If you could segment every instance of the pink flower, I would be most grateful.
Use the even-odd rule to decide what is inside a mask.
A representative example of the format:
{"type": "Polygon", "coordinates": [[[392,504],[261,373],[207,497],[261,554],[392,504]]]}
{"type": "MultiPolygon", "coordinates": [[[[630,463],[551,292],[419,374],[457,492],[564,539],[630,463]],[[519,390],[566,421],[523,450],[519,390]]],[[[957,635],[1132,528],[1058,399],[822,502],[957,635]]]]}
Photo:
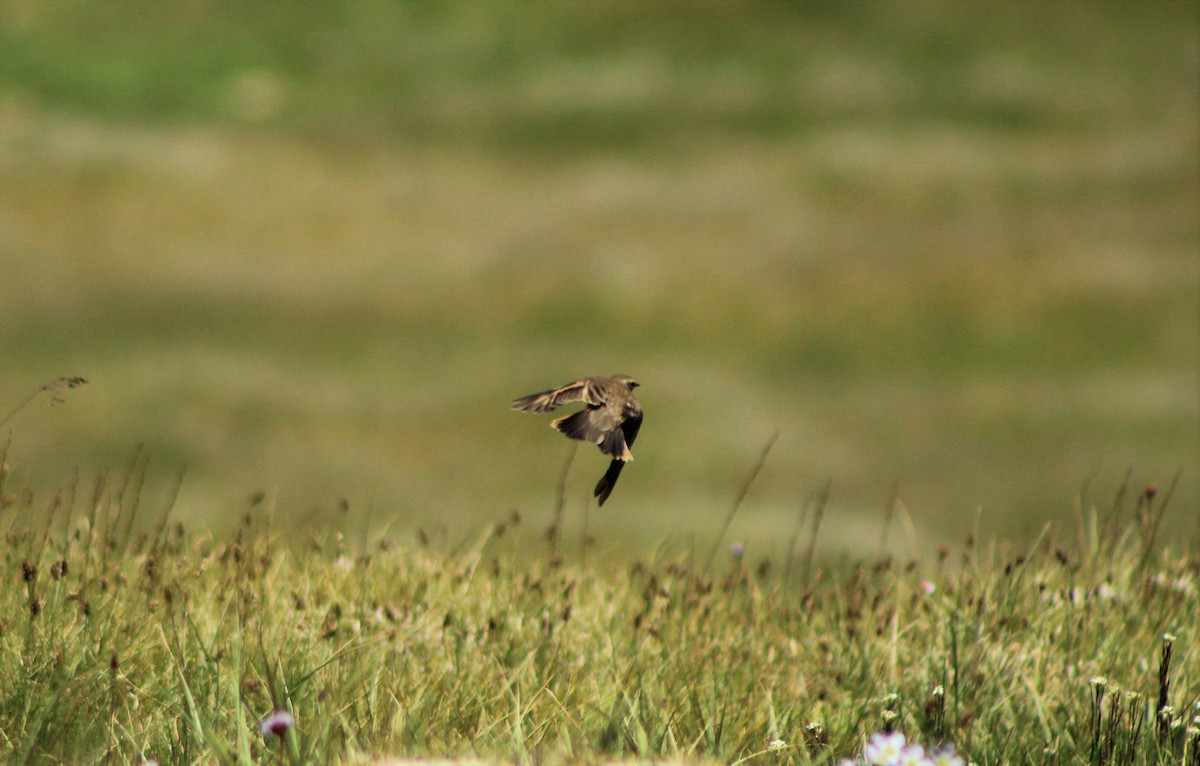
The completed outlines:
{"type": "Polygon", "coordinates": [[[283,739],[288,731],[295,726],[296,722],[294,717],[289,711],[277,708],[259,722],[261,735],[265,738],[273,735],[283,739]]]}

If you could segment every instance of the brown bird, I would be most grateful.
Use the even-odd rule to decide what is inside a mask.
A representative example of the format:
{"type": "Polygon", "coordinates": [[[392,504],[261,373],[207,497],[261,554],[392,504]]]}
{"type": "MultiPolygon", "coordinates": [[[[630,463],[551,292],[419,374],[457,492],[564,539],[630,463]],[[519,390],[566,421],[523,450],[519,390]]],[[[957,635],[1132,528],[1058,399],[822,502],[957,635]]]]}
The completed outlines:
{"type": "Polygon", "coordinates": [[[627,375],[616,375],[610,378],[594,377],[585,378],[555,389],[515,399],[512,403],[512,409],[536,413],[549,412],[565,404],[580,401],[586,403],[586,408],[570,415],[555,419],[550,425],[570,438],[594,444],[603,452],[613,458],[607,471],[595,487],[594,495],[598,498],[599,505],[603,505],[611,493],[625,463],[634,460],[629,448],[636,438],[643,419],[642,409],[632,392],[639,384],[627,375]]]}

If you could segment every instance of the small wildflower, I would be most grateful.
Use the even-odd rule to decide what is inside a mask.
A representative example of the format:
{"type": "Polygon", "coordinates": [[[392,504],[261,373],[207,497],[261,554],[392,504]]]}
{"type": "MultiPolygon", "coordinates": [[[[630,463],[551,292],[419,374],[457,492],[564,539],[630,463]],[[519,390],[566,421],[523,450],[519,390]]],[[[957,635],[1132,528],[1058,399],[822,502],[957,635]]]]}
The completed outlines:
{"type": "Polygon", "coordinates": [[[870,766],[899,766],[902,751],[905,747],[906,741],[904,735],[899,732],[886,733],[880,732],[873,735],[863,749],[863,755],[870,766]]]}
{"type": "Polygon", "coordinates": [[[1108,682],[1107,677],[1103,676],[1096,676],[1091,678],[1089,683],[1094,687],[1101,688],[1107,686],[1108,682]]]}
{"type": "Polygon", "coordinates": [[[279,737],[281,739],[285,737],[288,730],[295,726],[296,721],[294,717],[288,710],[276,709],[260,721],[260,731],[262,736],[266,738],[272,735],[279,737]]]}
{"type": "Polygon", "coordinates": [[[781,749],[787,746],[787,742],[782,739],[777,737],[771,739],[767,744],[768,749],[773,750],[781,749]]]}
{"type": "Polygon", "coordinates": [[[736,543],[731,545],[729,550],[731,555],[738,557],[742,556],[744,553],[744,545],[740,543],[736,543]]]}
{"type": "Polygon", "coordinates": [[[927,762],[925,759],[925,750],[920,744],[912,743],[904,746],[900,751],[898,759],[896,762],[899,766],[926,766],[927,762]]]}
{"type": "Polygon", "coordinates": [[[929,753],[929,762],[934,766],[964,766],[964,761],[962,757],[957,755],[955,748],[953,744],[948,744],[929,753]]]}
{"type": "Polygon", "coordinates": [[[828,743],[824,725],[819,721],[811,721],[804,725],[804,736],[805,744],[810,752],[824,748],[828,743]]]}
{"type": "Polygon", "coordinates": [[[922,580],[920,583],[920,588],[928,595],[932,595],[936,590],[936,585],[932,582],[928,580],[922,580]]]}
{"type": "Polygon", "coordinates": [[[1173,633],[1167,632],[1162,635],[1162,639],[1165,644],[1172,644],[1178,639],[1177,635],[1173,633]]]}

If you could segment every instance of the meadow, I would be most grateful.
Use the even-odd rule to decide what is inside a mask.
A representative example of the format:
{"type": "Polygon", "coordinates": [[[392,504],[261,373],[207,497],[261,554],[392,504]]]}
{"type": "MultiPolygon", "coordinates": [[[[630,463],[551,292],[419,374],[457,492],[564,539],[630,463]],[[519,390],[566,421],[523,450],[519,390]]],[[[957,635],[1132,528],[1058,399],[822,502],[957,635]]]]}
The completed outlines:
{"type": "Polygon", "coordinates": [[[399,764],[391,757],[468,759],[471,763],[671,762],[746,764],[831,764],[869,750],[888,731],[962,764],[1200,764],[1200,664],[1195,633],[1200,604],[1200,551],[1155,540],[1170,492],[1129,485],[1108,501],[1083,508],[1076,531],[1048,529],[1027,547],[987,544],[970,537],[926,560],[898,561],[881,554],[822,563],[816,525],[801,536],[794,557],[751,559],[741,547],[667,552],[623,564],[586,558],[588,550],[513,515],[479,528],[464,545],[450,550],[431,541],[400,546],[386,536],[360,541],[340,531],[292,544],[260,497],[246,508],[237,530],[226,537],[196,534],[158,508],[142,506],[135,477],[114,477],[72,487],[44,525],[23,526],[19,496],[6,506],[2,555],[8,585],[0,596],[0,756],[5,763],[206,764],[399,764]],[[535,554],[521,537],[542,541],[535,554]]]}
{"type": "Polygon", "coordinates": [[[1195,763],[1197,562],[1200,502],[1200,12],[1191,1],[1066,0],[1052,3],[682,1],[597,4],[404,0],[60,3],[0,2],[0,516],[6,584],[0,621],[0,759],[17,763],[372,763],[392,756],[471,757],[533,763],[676,758],[691,762],[836,763],[889,727],[931,747],[947,740],[973,763],[1195,763]],[[586,375],[633,374],[647,416],[630,467],[601,513],[590,502],[606,459],[549,431],[546,418],[510,412],[509,400],[586,375]],[[277,707],[295,718],[275,737],[258,726],[277,707]]]}

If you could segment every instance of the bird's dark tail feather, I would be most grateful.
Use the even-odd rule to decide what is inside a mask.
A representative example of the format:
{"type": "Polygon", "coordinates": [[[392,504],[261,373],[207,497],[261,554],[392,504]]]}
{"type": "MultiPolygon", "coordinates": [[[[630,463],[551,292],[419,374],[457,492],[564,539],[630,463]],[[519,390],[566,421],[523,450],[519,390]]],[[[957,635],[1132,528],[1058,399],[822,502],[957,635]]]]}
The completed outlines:
{"type": "Polygon", "coordinates": [[[598,499],[598,505],[602,506],[611,493],[625,464],[624,460],[614,459],[606,472],[596,485],[594,494],[598,499]]]}

